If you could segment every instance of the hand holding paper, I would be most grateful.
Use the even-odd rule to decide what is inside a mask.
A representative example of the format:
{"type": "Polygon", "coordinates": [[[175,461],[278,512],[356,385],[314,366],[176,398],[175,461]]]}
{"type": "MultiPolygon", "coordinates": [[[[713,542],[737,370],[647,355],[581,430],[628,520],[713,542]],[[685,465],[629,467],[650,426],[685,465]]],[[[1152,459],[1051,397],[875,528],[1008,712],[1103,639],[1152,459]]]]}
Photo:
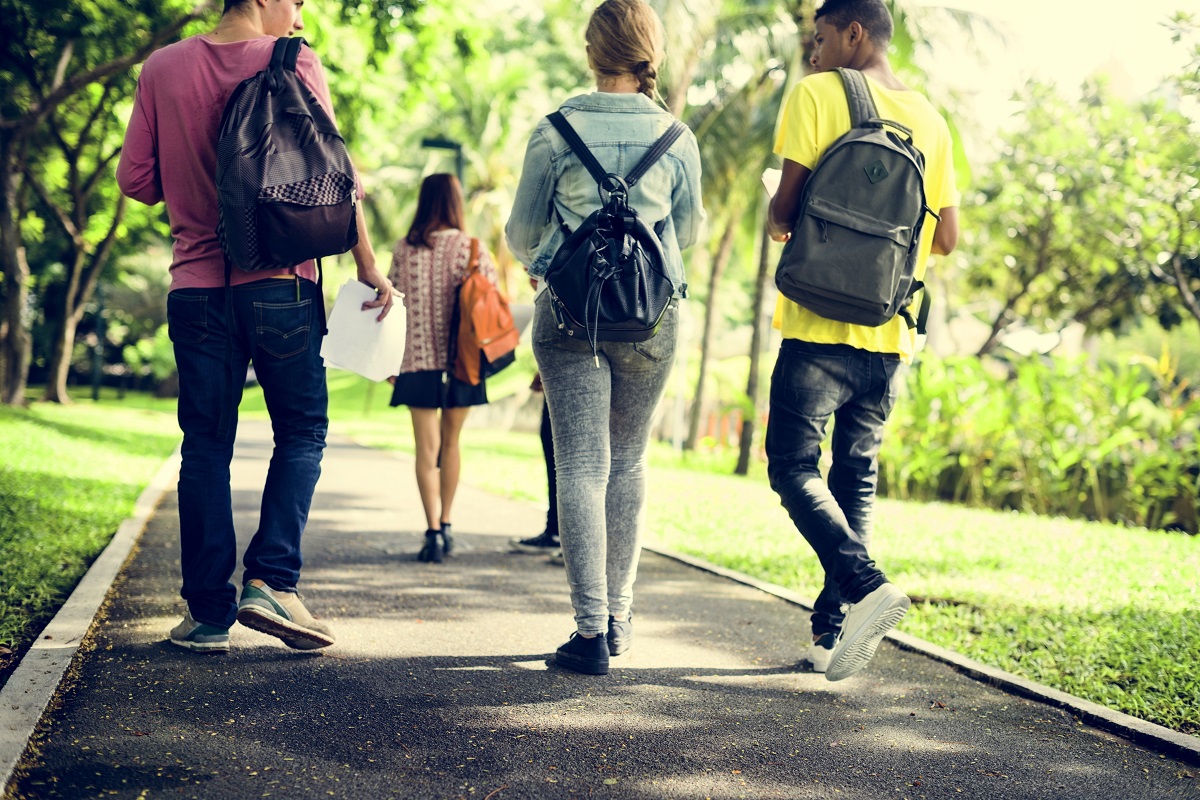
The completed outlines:
{"type": "Polygon", "coordinates": [[[363,305],[376,299],[374,288],[352,278],[340,289],[327,322],[329,331],[322,342],[321,353],[326,366],[349,370],[375,381],[381,381],[399,372],[404,356],[406,329],[406,314],[402,304],[396,303],[383,321],[377,321],[377,313],[374,308],[363,309],[363,305]]]}

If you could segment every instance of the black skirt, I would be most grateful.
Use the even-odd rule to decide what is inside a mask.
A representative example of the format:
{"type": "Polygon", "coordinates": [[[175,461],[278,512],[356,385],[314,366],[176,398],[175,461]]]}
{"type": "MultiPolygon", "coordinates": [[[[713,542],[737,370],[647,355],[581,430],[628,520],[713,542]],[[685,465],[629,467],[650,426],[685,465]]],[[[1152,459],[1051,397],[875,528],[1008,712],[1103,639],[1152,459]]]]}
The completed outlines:
{"type": "Polygon", "coordinates": [[[484,381],[474,387],[441,370],[428,370],[401,374],[396,379],[390,405],[432,409],[465,407],[481,405],[488,403],[484,381]]]}

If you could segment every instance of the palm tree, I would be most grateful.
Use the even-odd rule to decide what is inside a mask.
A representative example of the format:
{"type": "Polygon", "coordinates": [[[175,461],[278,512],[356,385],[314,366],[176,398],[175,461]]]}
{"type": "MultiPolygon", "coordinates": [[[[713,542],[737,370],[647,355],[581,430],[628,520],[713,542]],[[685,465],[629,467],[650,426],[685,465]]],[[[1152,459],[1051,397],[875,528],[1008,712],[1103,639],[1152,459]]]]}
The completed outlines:
{"type": "Polygon", "coordinates": [[[760,179],[763,169],[773,163],[771,144],[779,106],[782,101],[785,86],[784,71],[772,65],[755,80],[744,84],[731,94],[718,96],[707,106],[698,110],[688,121],[695,125],[704,165],[705,197],[720,197],[720,203],[712,208],[712,222],[722,230],[711,264],[705,307],[698,380],[691,407],[685,449],[694,450],[702,417],[710,354],[719,308],[717,300],[722,279],[734,253],[735,236],[758,218],[762,190],[760,179]],[[742,144],[736,148],[725,146],[733,140],[742,144]]]}
{"type": "Polygon", "coordinates": [[[747,210],[756,209],[761,171],[770,164],[773,132],[786,76],[785,66],[792,57],[797,39],[794,20],[771,0],[740,2],[729,0],[665,0],[657,5],[670,38],[663,80],[668,108],[687,123],[696,134],[704,166],[704,195],[714,231],[719,227],[720,235],[710,243],[709,264],[698,383],[692,399],[685,449],[694,449],[703,406],[711,345],[715,331],[720,285],[734,254],[737,235],[747,222],[747,210]]]}

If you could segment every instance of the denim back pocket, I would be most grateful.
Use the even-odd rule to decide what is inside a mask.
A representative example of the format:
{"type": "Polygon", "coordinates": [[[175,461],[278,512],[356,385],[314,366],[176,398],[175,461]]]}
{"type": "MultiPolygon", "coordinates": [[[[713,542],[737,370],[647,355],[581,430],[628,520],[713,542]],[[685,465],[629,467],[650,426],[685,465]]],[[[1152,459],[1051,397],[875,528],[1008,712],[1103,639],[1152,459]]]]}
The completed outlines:
{"type": "Polygon", "coordinates": [[[203,295],[188,295],[176,290],[168,294],[167,307],[168,335],[173,343],[182,345],[197,344],[205,340],[209,334],[207,315],[207,305],[208,297],[203,295]]]}
{"type": "Polygon", "coordinates": [[[674,356],[677,344],[678,310],[677,302],[673,301],[664,312],[657,334],[650,339],[640,342],[633,343],[633,349],[642,356],[656,363],[661,363],[671,360],[674,356]]]}
{"type": "Polygon", "coordinates": [[[257,346],[270,355],[280,359],[289,358],[305,351],[309,345],[309,333],[311,329],[311,299],[296,302],[280,303],[254,302],[257,346]]]}
{"type": "Polygon", "coordinates": [[[770,391],[772,404],[782,403],[792,413],[810,419],[825,419],[834,413],[852,393],[854,384],[851,374],[851,360],[843,355],[813,351],[806,352],[784,347],[780,351],[773,374],[770,391]]]}

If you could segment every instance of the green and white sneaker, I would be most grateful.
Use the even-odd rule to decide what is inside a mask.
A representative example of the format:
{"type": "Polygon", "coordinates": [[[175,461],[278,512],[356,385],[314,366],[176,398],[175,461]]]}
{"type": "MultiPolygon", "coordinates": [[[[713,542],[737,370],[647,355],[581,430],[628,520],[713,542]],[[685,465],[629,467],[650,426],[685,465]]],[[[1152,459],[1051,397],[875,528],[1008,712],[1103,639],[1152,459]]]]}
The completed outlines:
{"type": "Polygon", "coordinates": [[[238,607],[237,621],[254,630],[278,637],[289,647],[299,650],[315,650],[330,646],[336,641],[329,627],[315,618],[305,607],[299,593],[273,590],[259,579],[252,579],[244,585],[238,607]]]}
{"type": "Polygon", "coordinates": [[[226,653],[229,649],[229,628],[222,628],[198,622],[188,613],[184,617],[180,624],[171,630],[169,636],[169,641],[178,646],[194,651],[208,653],[226,653]]]}

